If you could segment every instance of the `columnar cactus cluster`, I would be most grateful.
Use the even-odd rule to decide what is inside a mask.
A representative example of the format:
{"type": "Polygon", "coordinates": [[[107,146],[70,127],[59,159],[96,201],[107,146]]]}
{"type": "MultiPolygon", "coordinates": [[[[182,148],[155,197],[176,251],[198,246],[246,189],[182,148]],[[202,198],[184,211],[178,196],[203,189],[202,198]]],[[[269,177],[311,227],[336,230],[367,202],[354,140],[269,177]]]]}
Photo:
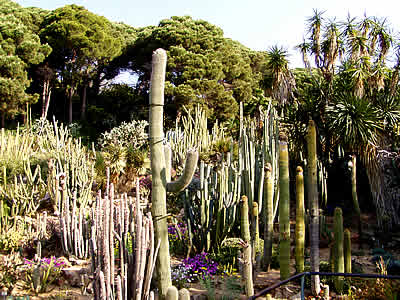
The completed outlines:
{"type": "Polygon", "coordinates": [[[134,201],[125,195],[119,199],[114,199],[114,189],[112,184],[109,185],[103,198],[100,191],[96,198],[96,203],[91,212],[91,239],[90,244],[92,259],[92,270],[95,274],[93,283],[95,299],[119,299],[142,300],[151,297],[150,285],[158,251],[159,243],[155,242],[153,231],[153,223],[150,213],[144,214],[140,205],[139,181],[137,183],[137,196],[134,201]],[[115,256],[115,248],[119,250],[115,256]]]}

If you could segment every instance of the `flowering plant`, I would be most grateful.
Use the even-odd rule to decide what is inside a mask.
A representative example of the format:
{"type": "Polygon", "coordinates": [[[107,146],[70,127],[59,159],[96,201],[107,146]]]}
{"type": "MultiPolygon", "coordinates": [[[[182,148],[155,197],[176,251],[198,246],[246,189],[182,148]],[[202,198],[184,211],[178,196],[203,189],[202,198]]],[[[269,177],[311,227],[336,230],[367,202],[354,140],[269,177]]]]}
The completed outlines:
{"type": "Polygon", "coordinates": [[[39,260],[33,260],[23,259],[26,267],[25,277],[25,281],[30,288],[37,293],[46,291],[48,286],[55,281],[60,274],[64,265],[64,261],[53,256],[49,258],[43,258],[39,260]]]}
{"type": "Polygon", "coordinates": [[[182,262],[186,267],[190,268],[191,272],[201,278],[211,277],[217,273],[218,267],[218,263],[213,261],[208,253],[202,252],[201,254],[197,254],[195,257],[186,259],[182,262]]]}
{"type": "Polygon", "coordinates": [[[188,233],[186,226],[186,224],[180,222],[176,224],[170,224],[168,227],[168,232],[169,242],[171,246],[171,251],[175,254],[183,254],[185,250],[185,246],[188,242],[189,238],[188,233]]]}
{"type": "Polygon", "coordinates": [[[180,264],[171,268],[171,277],[173,285],[177,287],[179,289],[188,287],[187,286],[187,284],[196,281],[196,277],[191,271],[190,267],[187,266],[183,264],[180,264]]]}

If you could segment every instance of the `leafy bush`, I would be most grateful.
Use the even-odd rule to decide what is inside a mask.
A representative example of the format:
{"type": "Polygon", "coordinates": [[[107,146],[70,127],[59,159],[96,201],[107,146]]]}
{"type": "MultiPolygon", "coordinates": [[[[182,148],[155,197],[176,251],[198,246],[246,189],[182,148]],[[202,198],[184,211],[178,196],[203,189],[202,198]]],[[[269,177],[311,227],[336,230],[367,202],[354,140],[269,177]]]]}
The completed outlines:
{"type": "Polygon", "coordinates": [[[98,143],[101,149],[103,149],[112,144],[117,145],[124,147],[132,146],[135,150],[147,145],[148,135],[145,131],[145,129],[148,125],[148,122],[143,120],[139,121],[134,120],[128,123],[123,122],[117,127],[115,127],[110,131],[104,133],[99,137],[98,143]]]}

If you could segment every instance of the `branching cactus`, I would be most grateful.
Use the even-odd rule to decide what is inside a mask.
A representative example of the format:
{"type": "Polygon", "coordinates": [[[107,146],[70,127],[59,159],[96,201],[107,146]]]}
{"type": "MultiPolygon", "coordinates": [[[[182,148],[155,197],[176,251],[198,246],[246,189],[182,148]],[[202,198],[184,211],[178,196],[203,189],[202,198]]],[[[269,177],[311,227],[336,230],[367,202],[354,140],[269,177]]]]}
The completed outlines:
{"type": "Polygon", "coordinates": [[[280,276],[281,280],[287,279],[290,275],[290,217],[289,213],[290,209],[289,172],[289,161],[287,139],[286,135],[281,135],[280,140],[279,167],[280,202],[279,207],[279,228],[280,234],[279,245],[280,267],[280,276]]]}
{"type": "MultiPolygon", "coordinates": [[[[343,239],[343,219],[342,212],[341,208],[337,207],[334,213],[334,262],[335,272],[344,273],[344,262],[343,239]]],[[[343,277],[336,276],[334,282],[335,288],[338,293],[343,293],[343,277]]]]}
{"type": "Polygon", "coordinates": [[[304,217],[305,213],[304,204],[304,184],[303,169],[298,165],[297,170],[296,179],[296,218],[295,241],[295,250],[296,270],[298,274],[304,271],[304,256],[305,234],[305,224],[304,217]]]}
{"type": "Polygon", "coordinates": [[[164,92],[167,55],[165,49],[158,49],[153,53],[152,62],[151,87],[150,90],[150,114],[149,118],[150,132],[151,167],[152,173],[152,214],[155,231],[155,239],[160,242],[160,254],[158,257],[156,267],[159,283],[160,299],[166,298],[168,288],[172,285],[171,276],[169,248],[168,235],[166,201],[166,197],[167,187],[169,191],[178,192],[182,190],[189,184],[191,180],[197,165],[198,154],[195,150],[188,151],[185,168],[182,176],[176,182],[167,184],[166,175],[166,164],[163,144],[164,140],[163,121],[164,92]]]}

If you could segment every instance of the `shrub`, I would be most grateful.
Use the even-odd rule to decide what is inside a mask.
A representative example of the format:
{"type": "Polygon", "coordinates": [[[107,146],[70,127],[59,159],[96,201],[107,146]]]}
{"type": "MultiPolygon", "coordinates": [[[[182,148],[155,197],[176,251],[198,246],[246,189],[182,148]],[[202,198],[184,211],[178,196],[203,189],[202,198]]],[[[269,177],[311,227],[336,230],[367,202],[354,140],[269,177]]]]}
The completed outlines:
{"type": "Polygon", "coordinates": [[[134,149],[138,149],[148,144],[148,135],[145,131],[145,129],[148,125],[148,122],[143,120],[139,121],[134,120],[128,123],[122,122],[118,127],[114,127],[112,130],[101,134],[98,143],[101,149],[103,149],[112,144],[117,145],[124,147],[132,146],[134,149]]]}

